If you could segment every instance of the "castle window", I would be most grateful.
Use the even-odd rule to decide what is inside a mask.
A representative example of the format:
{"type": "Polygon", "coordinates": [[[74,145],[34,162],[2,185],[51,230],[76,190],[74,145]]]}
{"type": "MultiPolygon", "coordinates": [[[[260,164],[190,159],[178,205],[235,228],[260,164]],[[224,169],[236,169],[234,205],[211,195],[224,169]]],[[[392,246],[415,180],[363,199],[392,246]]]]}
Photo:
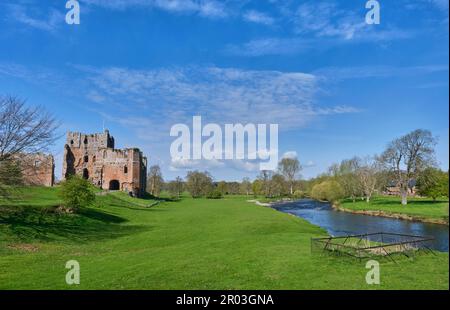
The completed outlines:
{"type": "Polygon", "coordinates": [[[72,141],[71,139],[70,144],[73,145],[74,143],[73,139],[72,141]]]}
{"type": "Polygon", "coordinates": [[[86,164],[89,160],[89,158],[87,154],[85,157],[84,155],[84,161],[86,164]]]}
{"type": "Polygon", "coordinates": [[[88,140],[87,137],[85,137],[84,142],[85,146],[86,145],[88,144],[88,140]]]}
{"type": "Polygon", "coordinates": [[[128,173],[128,169],[126,165],[124,168],[124,173],[127,174],[128,173]]]}
{"type": "Polygon", "coordinates": [[[34,163],[35,168],[36,167],[39,167],[41,162],[38,160],[37,159],[34,163]]]}
{"type": "Polygon", "coordinates": [[[93,162],[97,161],[96,160],[96,156],[93,156],[93,162]]]}

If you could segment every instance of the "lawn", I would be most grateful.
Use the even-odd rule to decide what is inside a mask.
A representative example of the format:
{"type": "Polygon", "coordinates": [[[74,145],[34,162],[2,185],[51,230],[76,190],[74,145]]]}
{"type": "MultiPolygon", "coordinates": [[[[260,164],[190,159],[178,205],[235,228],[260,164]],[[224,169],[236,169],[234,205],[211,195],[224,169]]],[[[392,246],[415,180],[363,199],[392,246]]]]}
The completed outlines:
{"type": "Polygon", "coordinates": [[[368,204],[366,201],[358,200],[354,202],[350,199],[341,200],[340,206],[346,209],[358,211],[382,211],[388,214],[401,214],[411,216],[416,219],[433,219],[446,221],[448,224],[449,208],[449,203],[448,199],[439,199],[435,201],[429,198],[409,198],[406,206],[401,205],[401,198],[393,196],[375,196],[368,204]]]}
{"type": "Polygon", "coordinates": [[[85,210],[78,215],[57,215],[51,210],[59,203],[56,189],[31,189],[25,199],[2,202],[0,209],[0,289],[379,289],[448,289],[448,254],[422,255],[413,260],[405,259],[396,264],[388,261],[381,261],[381,286],[366,285],[365,278],[366,272],[365,263],[346,258],[315,255],[310,254],[310,238],[326,235],[325,231],[299,218],[265,207],[246,202],[246,197],[228,197],[218,200],[195,199],[185,198],[179,201],[163,201],[149,208],[155,201],[131,198],[121,193],[98,196],[96,206],[85,210]],[[69,287],[65,282],[65,262],[76,259],[81,266],[81,285],[69,287]]]}

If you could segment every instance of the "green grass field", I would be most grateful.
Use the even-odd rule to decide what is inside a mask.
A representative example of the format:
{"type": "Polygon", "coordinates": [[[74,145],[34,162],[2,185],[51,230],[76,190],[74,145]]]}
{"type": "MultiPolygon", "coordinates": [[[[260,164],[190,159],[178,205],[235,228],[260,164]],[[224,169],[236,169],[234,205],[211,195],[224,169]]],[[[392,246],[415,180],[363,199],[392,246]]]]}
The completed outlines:
{"type": "Polygon", "coordinates": [[[96,206],[85,210],[76,215],[57,215],[52,211],[59,203],[56,189],[26,189],[25,199],[0,201],[0,289],[7,289],[448,289],[448,254],[422,255],[413,260],[405,259],[396,264],[386,261],[381,261],[381,286],[368,286],[365,281],[366,272],[365,263],[350,259],[328,256],[310,255],[310,237],[326,236],[325,231],[299,218],[264,207],[246,202],[246,197],[229,197],[219,200],[196,199],[184,198],[179,201],[163,201],[150,208],[154,201],[130,198],[121,193],[98,196],[96,206]],[[65,282],[65,262],[76,259],[81,266],[81,285],[69,287],[65,282]]]}
{"type": "Polygon", "coordinates": [[[429,198],[409,198],[406,206],[401,205],[401,198],[392,196],[376,196],[368,203],[365,201],[357,200],[354,202],[350,199],[341,200],[340,206],[346,209],[361,211],[382,211],[389,214],[403,214],[417,218],[421,218],[443,220],[448,222],[449,210],[449,201],[446,199],[439,199],[435,201],[429,198]]]}

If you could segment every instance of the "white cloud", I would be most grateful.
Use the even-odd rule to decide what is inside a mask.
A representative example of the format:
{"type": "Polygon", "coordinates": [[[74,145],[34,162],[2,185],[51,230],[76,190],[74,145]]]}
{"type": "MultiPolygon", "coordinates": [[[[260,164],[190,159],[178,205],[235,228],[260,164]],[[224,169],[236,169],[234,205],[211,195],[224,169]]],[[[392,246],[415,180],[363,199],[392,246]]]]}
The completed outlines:
{"type": "Polygon", "coordinates": [[[241,172],[260,172],[260,162],[262,161],[256,160],[206,160],[204,159],[198,160],[175,159],[170,161],[169,170],[174,172],[178,171],[199,170],[228,169],[232,169],[241,172]]]}
{"type": "Polygon", "coordinates": [[[26,5],[18,4],[12,4],[6,6],[9,12],[8,18],[20,23],[36,29],[52,32],[55,31],[58,26],[64,23],[64,15],[56,9],[51,9],[43,13],[39,10],[28,10],[26,5]]]}
{"type": "Polygon", "coordinates": [[[91,5],[102,7],[115,10],[124,10],[130,8],[135,8],[142,7],[153,8],[173,13],[190,14],[197,14],[201,16],[212,18],[220,18],[228,16],[228,9],[224,4],[219,1],[213,0],[85,0],[85,2],[91,5]]]}
{"type": "Polygon", "coordinates": [[[229,123],[251,123],[260,124],[279,123],[281,130],[305,126],[311,119],[320,115],[327,115],[357,112],[355,108],[346,106],[323,107],[315,104],[314,97],[319,89],[317,76],[298,72],[257,71],[228,68],[206,67],[208,68],[189,67],[184,68],[149,70],[132,70],[124,68],[111,68],[89,71],[87,78],[91,81],[92,88],[89,94],[95,94],[95,98],[106,98],[112,102],[126,102],[129,109],[140,111],[140,115],[150,115],[152,119],[166,124],[184,122],[191,123],[193,115],[203,115],[204,122],[229,123]]]}
{"type": "Polygon", "coordinates": [[[407,39],[411,37],[413,33],[394,28],[387,28],[383,30],[376,30],[365,28],[358,29],[344,26],[341,30],[333,29],[327,29],[322,32],[324,35],[320,37],[308,36],[304,35],[284,38],[275,38],[277,37],[254,39],[241,44],[229,44],[225,49],[225,53],[235,55],[250,57],[255,57],[269,55],[292,55],[319,50],[329,49],[344,44],[376,43],[407,39]]]}
{"type": "Polygon", "coordinates": [[[249,10],[251,11],[247,11],[243,16],[244,20],[255,23],[267,25],[271,25],[274,23],[274,19],[270,16],[262,12],[257,11],[253,10],[249,10]]]}
{"type": "Polygon", "coordinates": [[[374,78],[380,78],[404,76],[413,76],[429,74],[448,71],[449,69],[448,65],[425,65],[423,66],[395,67],[396,66],[372,66],[350,67],[332,67],[319,69],[314,72],[315,75],[324,77],[328,79],[336,80],[349,79],[374,78]]]}
{"type": "Polygon", "coordinates": [[[316,165],[316,163],[315,162],[310,160],[311,161],[308,161],[304,164],[302,164],[302,167],[305,168],[315,167],[316,165]]]}
{"type": "Polygon", "coordinates": [[[296,151],[289,151],[285,152],[282,156],[282,158],[287,158],[294,159],[298,158],[298,155],[296,151]]]}
{"type": "Polygon", "coordinates": [[[256,56],[271,55],[289,55],[296,54],[307,51],[311,48],[311,41],[307,39],[301,38],[264,38],[262,39],[255,39],[240,45],[235,45],[231,44],[226,47],[225,52],[229,54],[236,55],[252,57],[256,56]]]}
{"type": "Polygon", "coordinates": [[[198,170],[202,170],[215,169],[220,168],[225,166],[224,162],[223,161],[215,160],[197,160],[177,159],[172,159],[169,168],[171,171],[194,170],[192,169],[198,170]]]}

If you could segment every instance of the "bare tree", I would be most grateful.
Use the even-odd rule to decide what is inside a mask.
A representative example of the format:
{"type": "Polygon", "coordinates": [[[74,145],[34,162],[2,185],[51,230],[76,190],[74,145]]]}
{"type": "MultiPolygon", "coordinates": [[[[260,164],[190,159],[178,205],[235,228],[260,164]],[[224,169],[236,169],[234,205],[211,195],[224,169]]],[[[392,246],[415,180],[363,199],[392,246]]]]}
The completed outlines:
{"type": "Polygon", "coordinates": [[[249,178],[248,177],[244,177],[242,181],[240,186],[241,188],[241,192],[247,195],[247,197],[250,193],[252,189],[252,183],[251,183],[249,178]]]}
{"type": "Polygon", "coordinates": [[[178,176],[175,180],[168,183],[167,186],[168,190],[172,195],[177,197],[179,199],[183,190],[183,182],[182,178],[178,176]]]}
{"type": "Polygon", "coordinates": [[[384,152],[381,157],[381,162],[392,174],[395,181],[400,189],[403,205],[407,205],[408,188],[412,181],[416,179],[421,172],[428,167],[434,166],[435,162],[434,157],[434,147],[436,143],[436,139],[432,135],[431,131],[418,129],[399,138],[392,141],[384,152]]]}
{"type": "Polygon", "coordinates": [[[23,171],[28,168],[33,168],[32,163],[27,161],[27,156],[30,154],[47,151],[49,146],[53,144],[58,137],[56,133],[59,125],[53,117],[41,106],[31,107],[27,106],[25,101],[13,96],[0,97],[0,196],[6,196],[8,192],[7,187],[18,185],[22,183],[21,176],[23,171]]]}
{"type": "Polygon", "coordinates": [[[371,197],[377,188],[379,184],[379,179],[380,165],[378,160],[374,157],[368,157],[358,161],[356,172],[356,176],[358,180],[359,186],[362,190],[366,199],[366,202],[370,202],[371,197]]]}
{"type": "Polygon", "coordinates": [[[281,173],[285,178],[289,185],[290,191],[290,195],[293,195],[293,189],[296,177],[301,170],[301,166],[297,158],[284,158],[280,161],[279,165],[279,169],[281,173]]]}
{"type": "Polygon", "coordinates": [[[159,165],[153,165],[155,166],[151,166],[149,171],[148,178],[148,190],[150,194],[156,197],[158,197],[161,191],[164,182],[161,171],[159,165]]]}
{"type": "Polygon", "coordinates": [[[271,181],[273,173],[272,171],[266,170],[262,170],[259,175],[258,178],[261,182],[261,190],[263,194],[267,197],[271,197],[272,195],[272,185],[271,181]]]}
{"type": "Polygon", "coordinates": [[[0,162],[7,160],[25,153],[34,153],[46,151],[50,145],[52,145],[58,137],[56,131],[59,125],[53,117],[42,107],[30,107],[26,106],[26,102],[16,97],[9,96],[7,97],[0,97],[0,162]]]}

